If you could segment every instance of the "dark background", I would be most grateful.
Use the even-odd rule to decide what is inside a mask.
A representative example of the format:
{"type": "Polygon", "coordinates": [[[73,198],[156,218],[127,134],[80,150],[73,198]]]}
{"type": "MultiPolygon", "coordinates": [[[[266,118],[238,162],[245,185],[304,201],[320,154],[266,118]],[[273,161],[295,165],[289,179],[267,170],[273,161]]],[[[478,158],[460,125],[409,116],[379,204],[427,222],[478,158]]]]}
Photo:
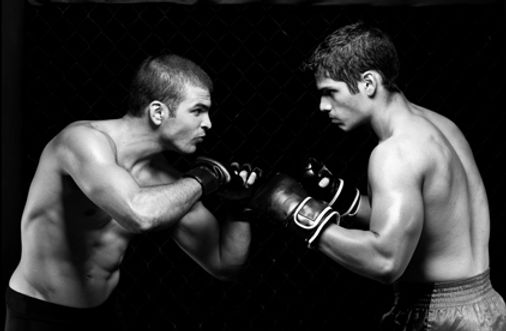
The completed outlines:
{"type": "MultiPolygon", "coordinates": [[[[506,216],[503,208],[506,166],[504,84],[505,5],[501,2],[486,1],[482,4],[422,5],[311,5],[307,4],[273,5],[261,2],[223,5],[201,2],[193,5],[159,4],[17,4],[11,0],[12,7],[3,7],[3,18],[12,13],[18,15],[7,26],[3,21],[2,68],[2,281],[4,287],[19,258],[19,222],[25,197],[42,149],[49,139],[67,124],[75,120],[111,118],[123,115],[127,83],[134,68],[148,54],[170,51],[188,57],[202,66],[216,82],[212,113],[213,131],[199,152],[224,161],[235,159],[257,163],[269,174],[279,170],[296,175],[298,165],[308,154],[320,157],[338,174],[356,182],[364,190],[366,183],[365,174],[369,153],[377,141],[366,128],[345,134],[329,124],[326,116],[320,113],[312,75],[299,70],[300,65],[324,36],[340,26],[361,19],[379,25],[391,35],[397,45],[401,59],[401,87],[411,101],[446,115],[459,125],[472,146],[488,192],[491,212],[491,276],[495,288],[506,298],[506,271],[504,264],[506,216]]],[[[270,224],[255,224],[250,260],[236,281],[219,282],[207,274],[175,246],[164,232],[141,235],[132,242],[122,268],[122,278],[116,292],[117,308],[128,330],[294,330],[375,330],[380,317],[388,309],[392,299],[389,287],[350,273],[316,251],[308,250],[298,239],[270,224]]],[[[220,204],[210,198],[206,205],[219,215],[224,211],[220,204]]]]}

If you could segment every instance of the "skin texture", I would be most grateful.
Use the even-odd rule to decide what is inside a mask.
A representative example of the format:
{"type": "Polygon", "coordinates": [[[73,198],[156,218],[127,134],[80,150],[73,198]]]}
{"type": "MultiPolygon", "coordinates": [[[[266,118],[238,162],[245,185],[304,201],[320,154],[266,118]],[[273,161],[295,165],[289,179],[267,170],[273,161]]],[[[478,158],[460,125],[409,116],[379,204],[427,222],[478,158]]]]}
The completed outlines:
{"type": "Polygon", "coordinates": [[[378,72],[371,70],[363,73],[358,86],[360,91],[353,95],[344,82],[325,77],[317,77],[317,87],[321,93],[320,110],[327,113],[331,121],[346,132],[362,125],[370,125],[378,138],[378,143],[371,153],[368,166],[369,195],[361,197],[361,204],[357,218],[366,226],[366,230],[348,229],[335,225],[329,226],[320,237],[319,248],[332,259],[358,274],[386,283],[400,280],[429,282],[459,279],[474,276],[488,269],[489,213],[485,189],[469,145],[461,131],[448,119],[432,111],[413,104],[401,92],[388,92],[382,85],[381,77],[378,72]]]}
{"type": "Polygon", "coordinates": [[[38,299],[73,307],[92,307],[103,303],[119,282],[119,268],[130,240],[136,234],[147,231],[164,229],[186,253],[211,274],[221,279],[231,276],[246,260],[250,241],[250,225],[244,222],[218,222],[199,200],[202,193],[201,185],[193,178],[183,178],[161,152],[172,151],[183,154],[193,153],[211,127],[209,113],[211,98],[208,89],[186,84],[184,99],[172,115],[165,104],[156,100],[150,103],[142,117],[125,116],[118,119],[99,121],[81,121],[70,124],[48,143],[43,152],[29,191],[21,223],[22,245],[22,257],[8,284],[12,289],[38,299]]]}

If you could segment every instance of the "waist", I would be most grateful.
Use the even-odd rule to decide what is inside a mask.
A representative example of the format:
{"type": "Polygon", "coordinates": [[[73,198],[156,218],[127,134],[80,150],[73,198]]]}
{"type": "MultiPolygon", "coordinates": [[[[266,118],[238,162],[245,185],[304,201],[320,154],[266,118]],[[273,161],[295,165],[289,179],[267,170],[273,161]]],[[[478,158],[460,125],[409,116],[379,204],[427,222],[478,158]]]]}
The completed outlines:
{"type": "Polygon", "coordinates": [[[6,288],[6,303],[9,308],[15,315],[24,316],[29,316],[42,319],[50,317],[57,317],[58,319],[71,321],[76,319],[102,317],[109,315],[114,308],[113,300],[107,300],[103,303],[97,306],[89,308],[78,308],[66,306],[50,302],[32,297],[16,291],[9,287],[6,288]]]}
{"type": "Polygon", "coordinates": [[[39,268],[34,268],[39,265],[22,268],[27,264],[22,262],[14,272],[9,282],[9,286],[12,290],[38,300],[45,302],[49,302],[58,303],[64,306],[81,308],[97,306],[104,302],[113,291],[119,282],[119,270],[112,273],[100,272],[88,272],[80,274],[76,272],[75,268],[71,268],[65,267],[61,264],[40,265],[39,268]]]}
{"type": "Polygon", "coordinates": [[[480,300],[489,295],[494,293],[490,280],[490,270],[484,272],[472,277],[463,279],[448,281],[424,283],[410,282],[399,282],[394,284],[394,289],[395,301],[397,305],[406,306],[439,308],[458,305],[471,304],[480,300]]]}

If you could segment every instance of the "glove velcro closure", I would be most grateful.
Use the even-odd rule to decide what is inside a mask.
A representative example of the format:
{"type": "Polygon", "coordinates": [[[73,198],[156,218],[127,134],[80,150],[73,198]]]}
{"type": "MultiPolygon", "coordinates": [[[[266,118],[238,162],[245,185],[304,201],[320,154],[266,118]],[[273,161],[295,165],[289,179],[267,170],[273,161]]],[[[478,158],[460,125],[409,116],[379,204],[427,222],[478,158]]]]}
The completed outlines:
{"type": "Polygon", "coordinates": [[[334,211],[331,207],[327,206],[311,197],[306,197],[303,201],[298,204],[291,217],[292,218],[290,224],[294,227],[296,231],[304,237],[307,243],[309,248],[312,248],[324,229],[331,223],[339,224],[340,216],[338,212],[334,211]]]}
{"type": "Polygon", "coordinates": [[[333,208],[338,211],[341,216],[354,216],[358,212],[360,200],[360,192],[357,188],[353,187],[346,187],[344,181],[344,180],[337,178],[336,183],[335,194],[329,202],[329,205],[333,208]]]}

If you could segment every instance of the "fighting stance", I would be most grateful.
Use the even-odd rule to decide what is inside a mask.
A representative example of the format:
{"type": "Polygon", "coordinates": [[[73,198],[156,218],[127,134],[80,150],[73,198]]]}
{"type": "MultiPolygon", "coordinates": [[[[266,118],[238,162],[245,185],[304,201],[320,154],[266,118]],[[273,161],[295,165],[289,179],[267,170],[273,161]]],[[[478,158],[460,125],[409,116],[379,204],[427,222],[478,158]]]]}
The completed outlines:
{"type": "Polygon", "coordinates": [[[108,299],[118,283],[120,275],[120,265],[130,240],[134,235],[147,231],[164,229],[184,251],[208,272],[219,279],[225,279],[233,275],[247,258],[250,242],[250,225],[241,218],[218,221],[200,201],[203,195],[214,193],[236,199],[246,197],[259,175],[259,170],[243,167],[234,162],[231,168],[209,158],[198,158],[194,167],[182,174],[172,166],[165,150],[187,155],[193,153],[211,127],[209,112],[211,105],[212,81],[202,69],[189,60],[173,54],[149,58],[141,64],[132,83],[130,108],[122,118],[99,121],[81,121],[70,124],[51,140],[43,151],[29,191],[21,222],[22,250],[21,259],[10,280],[6,295],[7,305],[6,330],[90,330],[94,328],[117,330],[108,299]]]}
{"type": "Polygon", "coordinates": [[[490,227],[488,203],[484,185],[470,147],[462,133],[450,120],[432,111],[411,103],[396,86],[399,64],[396,50],[390,39],[380,30],[358,23],[341,28],[330,35],[317,48],[306,64],[315,74],[317,88],[321,93],[319,109],[328,114],[330,120],[345,132],[365,123],[371,126],[380,141],[371,153],[368,168],[368,195],[361,195],[355,187],[336,177],[318,160],[310,159],[299,182],[280,173],[261,188],[254,200],[256,207],[300,233],[309,246],[319,250],[341,265],[358,274],[387,284],[394,283],[395,304],[382,320],[382,330],[506,330],[506,309],[503,299],[492,287],[489,276],[489,257],[488,246],[490,227]],[[350,228],[342,226],[345,218],[361,225],[350,228]]]}

